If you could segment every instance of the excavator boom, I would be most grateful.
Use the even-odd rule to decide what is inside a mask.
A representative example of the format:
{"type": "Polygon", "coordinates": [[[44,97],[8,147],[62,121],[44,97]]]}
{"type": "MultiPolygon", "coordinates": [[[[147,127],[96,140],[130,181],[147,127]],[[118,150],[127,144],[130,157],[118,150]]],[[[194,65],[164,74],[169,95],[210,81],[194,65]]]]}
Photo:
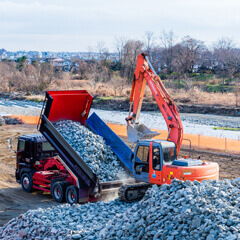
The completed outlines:
{"type": "Polygon", "coordinates": [[[145,90],[146,84],[147,83],[153,95],[164,118],[166,122],[168,129],[168,135],[167,140],[175,143],[176,146],[177,156],[179,152],[181,147],[183,135],[183,129],[181,120],[179,115],[179,111],[177,107],[174,103],[164,86],[160,78],[156,73],[153,68],[146,54],[143,53],[137,56],[137,65],[134,73],[130,101],[129,117],[126,119],[128,124],[127,128],[128,132],[128,137],[130,141],[135,142],[138,140],[146,138],[152,138],[160,133],[153,132],[144,125],[138,122],[145,90]]]}

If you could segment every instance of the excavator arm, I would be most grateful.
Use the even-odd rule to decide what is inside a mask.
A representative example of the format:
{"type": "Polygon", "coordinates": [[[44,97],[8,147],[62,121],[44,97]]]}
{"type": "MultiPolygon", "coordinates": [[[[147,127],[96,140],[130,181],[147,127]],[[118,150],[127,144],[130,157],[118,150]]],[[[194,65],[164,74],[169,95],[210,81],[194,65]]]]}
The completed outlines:
{"type": "Polygon", "coordinates": [[[181,147],[183,135],[183,128],[178,109],[169,95],[162,82],[159,76],[156,74],[147,57],[146,54],[143,53],[137,56],[137,65],[134,73],[131,92],[130,103],[129,116],[126,120],[128,124],[128,136],[130,141],[134,142],[137,140],[145,138],[150,138],[159,134],[157,132],[153,132],[144,125],[138,122],[145,90],[146,84],[147,83],[153,95],[164,118],[168,128],[168,135],[167,140],[175,143],[177,156],[179,152],[181,147]]]}

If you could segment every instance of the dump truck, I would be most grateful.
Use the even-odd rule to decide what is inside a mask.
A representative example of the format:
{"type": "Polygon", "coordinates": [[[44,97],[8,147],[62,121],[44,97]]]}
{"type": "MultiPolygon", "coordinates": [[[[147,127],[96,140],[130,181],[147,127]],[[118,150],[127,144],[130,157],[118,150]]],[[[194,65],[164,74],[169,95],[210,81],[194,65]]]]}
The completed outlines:
{"type": "Polygon", "coordinates": [[[76,91],[47,91],[41,114],[41,118],[38,125],[38,129],[41,134],[34,134],[24,135],[18,138],[18,142],[16,164],[16,179],[25,191],[31,192],[35,189],[51,193],[56,202],[61,202],[66,201],[71,204],[81,201],[95,201],[101,199],[103,196],[115,193],[121,185],[136,182],[133,178],[116,181],[100,182],[98,177],[55,128],[53,124],[58,121],[67,120],[78,122],[85,126],[95,133],[101,135],[110,146],[113,151],[121,162],[126,171],[130,173],[131,165],[130,156],[133,154],[131,150],[95,113],[88,117],[93,97],[86,90],[78,90],[76,91]]]}

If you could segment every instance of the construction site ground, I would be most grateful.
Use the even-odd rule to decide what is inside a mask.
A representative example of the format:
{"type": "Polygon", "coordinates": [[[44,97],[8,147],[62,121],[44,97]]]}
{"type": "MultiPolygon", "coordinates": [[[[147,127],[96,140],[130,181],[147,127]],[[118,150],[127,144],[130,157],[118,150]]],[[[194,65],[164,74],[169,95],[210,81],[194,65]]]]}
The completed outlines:
{"type": "MultiPolygon", "coordinates": [[[[39,191],[35,191],[32,193],[27,193],[22,190],[20,184],[16,183],[15,178],[15,153],[8,150],[7,143],[8,139],[11,138],[20,136],[24,134],[37,133],[36,126],[32,125],[16,125],[12,126],[8,125],[9,126],[1,126],[0,129],[0,226],[2,226],[6,223],[11,219],[31,209],[44,208],[53,206],[58,204],[52,198],[50,194],[39,191]]],[[[232,155],[222,154],[205,151],[205,152],[194,149],[191,153],[191,158],[196,158],[200,156],[202,160],[210,161],[219,163],[220,171],[220,180],[224,179],[228,179],[232,178],[239,177],[240,169],[240,156],[236,156],[232,155]]],[[[180,157],[187,155],[189,155],[188,150],[181,150],[180,157]]],[[[131,145],[126,138],[122,138],[130,147],[131,145]]],[[[16,140],[13,146],[13,151],[16,150],[16,140]]]]}

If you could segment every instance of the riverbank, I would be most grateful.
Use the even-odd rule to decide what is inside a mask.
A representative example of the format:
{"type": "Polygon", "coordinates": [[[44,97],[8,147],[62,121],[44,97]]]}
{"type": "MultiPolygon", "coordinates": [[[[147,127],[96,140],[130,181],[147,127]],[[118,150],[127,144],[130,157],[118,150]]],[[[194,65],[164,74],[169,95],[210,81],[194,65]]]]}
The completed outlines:
{"type": "MultiPolygon", "coordinates": [[[[240,107],[229,107],[223,106],[203,105],[199,105],[182,103],[176,102],[177,107],[178,107],[180,112],[183,113],[189,113],[206,114],[210,114],[226,116],[233,116],[240,117],[240,107]]],[[[101,98],[95,98],[93,102],[92,107],[97,109],[108,110],[128,111],[129,109],[129,100],[127,99],[121,99],[105,98],[107,99],[101,98]]],[[[159,111],[158,105],[156,104],[157,103],[144,101],[142,105],[142,111],[159,111]]]]}

